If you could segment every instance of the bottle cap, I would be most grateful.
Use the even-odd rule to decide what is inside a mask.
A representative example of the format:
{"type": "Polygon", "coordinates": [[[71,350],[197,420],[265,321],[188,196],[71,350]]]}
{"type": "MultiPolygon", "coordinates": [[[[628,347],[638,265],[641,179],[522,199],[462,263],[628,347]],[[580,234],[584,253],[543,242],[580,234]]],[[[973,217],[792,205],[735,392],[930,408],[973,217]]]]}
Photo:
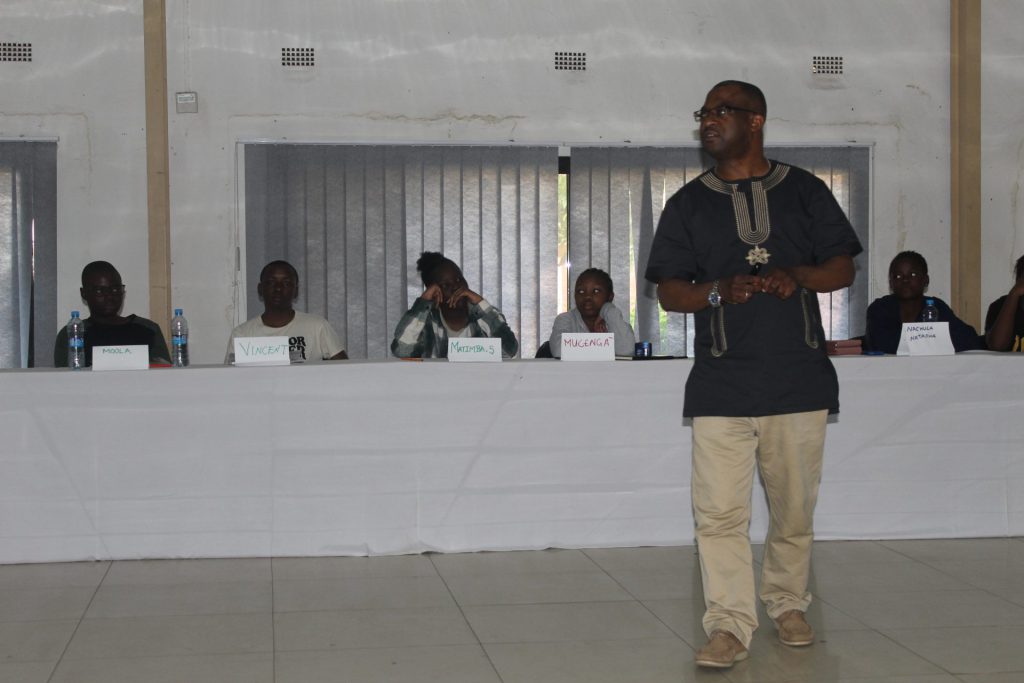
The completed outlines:
{"type": "Polygon", "coordinates": [[[175,308],[174,310],[174,314],[175,316],[179,316],[183,314],[183,309],[179,308],[175,308]]]}
{"type": "Polygon", "coordinates": [[[79,317],[80,315],[79,311],[76,310],[72,310],[71,313],[71,317],[79,317]]]}

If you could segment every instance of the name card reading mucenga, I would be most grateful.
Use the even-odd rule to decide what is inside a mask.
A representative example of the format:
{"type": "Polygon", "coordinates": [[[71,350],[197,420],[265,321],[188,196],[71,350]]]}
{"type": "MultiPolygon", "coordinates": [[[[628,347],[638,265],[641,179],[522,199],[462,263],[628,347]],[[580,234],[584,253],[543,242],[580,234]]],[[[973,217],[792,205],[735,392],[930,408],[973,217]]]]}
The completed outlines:
{"type": "Polygon", "coordinates": [[[290,364],[289,338],[285,336],[274,336],[272,337],[251,337],[237,338],[233,339],[234,355],[234,366],[277,366],[290,364]]]}
{"type": "Polygon", "coordinates": [[[614,333],[607,333],[563,333],[561,339],[561,359],[567,361],[615,361],[615,350],[614,333]]]}
{"type": "Polygon", "coordinates": [[[902,323],[901,336],[897,350],[897,355],[951,355],[956,352],[951,341],[948,322],[918,322],[916,323],[902,323]]]}
{"type": "Polygon", "coordinates": [[[149,368],[149,349],[147,345],[111,345],[107,346],[94,346],[92,352],[92,370],[97,371],[120,370],[144,370],[149,368]]]}
{"type": "Polygon", "coordinates": [[[502,362],[501,340],[497,338],[449,338],[448,345],[448,362],[502,362]]]}

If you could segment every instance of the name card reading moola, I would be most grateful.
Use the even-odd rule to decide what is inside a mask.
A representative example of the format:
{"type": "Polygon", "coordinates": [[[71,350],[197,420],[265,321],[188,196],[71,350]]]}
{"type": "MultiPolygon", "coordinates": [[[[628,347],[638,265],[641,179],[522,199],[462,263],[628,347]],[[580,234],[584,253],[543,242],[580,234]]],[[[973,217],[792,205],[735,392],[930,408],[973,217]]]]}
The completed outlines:
{"type": "Polygon", "coordinates": [[[149,368],[149,349],[147,345],[111,345],[107,346],[94,346],[92,353],[92,369],[96,371],[119,370],[144,370],[149,368]]]}

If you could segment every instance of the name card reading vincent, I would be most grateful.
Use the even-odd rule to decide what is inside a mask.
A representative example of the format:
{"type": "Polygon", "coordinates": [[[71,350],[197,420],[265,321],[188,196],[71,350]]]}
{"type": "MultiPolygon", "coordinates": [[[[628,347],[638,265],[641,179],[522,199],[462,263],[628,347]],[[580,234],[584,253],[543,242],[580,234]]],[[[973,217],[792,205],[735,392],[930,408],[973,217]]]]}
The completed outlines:
{"type": "Polygon", "coordinates": [[[568,361],[615,361],[615,352],[614,333],[563,333],[561,339],[561,359],[568,361]]]}
{"type": "Polygon", "coordinates": [[[502,358],[500,338],[450,338],[448,345],[448,362],[501,362],[502,358]]]}
{"type": "Polygon", "coordinates": [[[233,339],[234,353],[234,366],[274,366],[290,364],[289,339],[285,336],[274,336],[272,337],[251,337],[237,338],[233,339]]]}
{"type": "Polygon", "coordinates": [[[948,322],[929,322],[927,323],[903,323],[900,341],[897,350],[897,355],[951,355],[956,352],[951,341],[948,322]]]}
{"type": "Polygon", "coordinates": [[[107,346],[94,346],[92,353],[92,369],[96,371],[121,370],[144,370],[149,368],[149,349],[147,345],[111,345],[107,346]]]}

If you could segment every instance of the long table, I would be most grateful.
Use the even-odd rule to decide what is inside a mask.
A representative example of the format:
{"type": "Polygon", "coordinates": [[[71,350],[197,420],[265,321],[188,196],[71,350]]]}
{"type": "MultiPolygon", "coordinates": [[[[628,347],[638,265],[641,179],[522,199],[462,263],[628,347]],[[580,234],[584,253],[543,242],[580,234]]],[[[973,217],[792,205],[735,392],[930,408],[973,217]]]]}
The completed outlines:
{"type": "MultiPolygon", "coordinates": [[[[690,360],[597,363],[534,360],[479,364],[389,361],[264,368],[205,367],[128,372],[0,371],[0,563],[140,558],[398,554],[418,552],[685,544],[694,543],[690,503],[690,430],[681,423],[681,404],[690,360]]],[[[828,430],[825,467],[815,530],[821,539],[922,538],[1021,535],[1024,530],[1024,360],[1016,354],[969,353],[947,358],[843,357],[835,359],[841,383],[841,414],[828,430]]],[[[763,491],[756,487],[752,535],[763,538],[767,522],[763,491]]]]}

